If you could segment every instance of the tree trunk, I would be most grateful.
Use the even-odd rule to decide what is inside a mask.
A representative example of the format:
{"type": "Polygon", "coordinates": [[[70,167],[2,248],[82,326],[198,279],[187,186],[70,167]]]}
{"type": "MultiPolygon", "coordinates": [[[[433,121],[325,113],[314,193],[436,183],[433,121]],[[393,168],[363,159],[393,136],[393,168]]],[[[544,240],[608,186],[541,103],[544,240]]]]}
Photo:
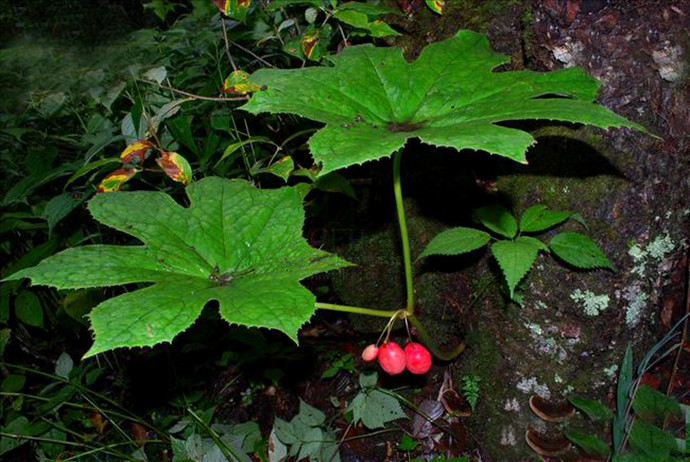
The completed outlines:
{"type": "MultiPolygon", "coordinates": [[[[687,247],[690,212],[690,159],[688,153],[689,114],[687,49],[690,12],[688,2],[572,1],[545,0],[515,5],[514,1],[483,2],[479,1],[448,2],[442,17],[422,9],[399,23],[413,36],[396,41],[413,57],[426,43],[446,38],[462,27],[487,32],[494,48],[512,57],[511,69],[527,68],[542,71],[578,66],[602,82],[598,102],[648,128],[650,135],[625,129],[605,131],[572,125],[530,124],[539,144],[528,152],[528,167],[483,156],[443,153],[463,159],[460,163],[475,188],[472,207],[489,201],[509,203],[517,214],[536,203],[581,214],[589,229],[572,220],[560,230],[583,232],[599,242],[617,270],[575,271],[543,254],[526,279],[523,306],[508,305],[493,285],[472,308],[467,305],[495,271],[489,253],[471,270],[466,260],[455,260],[455,268],[441,270],[446,285],[454,284],[453,291],[439,290],[433,305],[421,303],[421,316],[434,323],[453,311],[462,319],[449,327],[462,330],[470,346],[454,367],[456,388],[465,374],[478,374],[482,378],[476,414],[465,422],[486,459],[492,461],[515,461],[535,456],[524,440],[526,429],[555,430],[532,413],[527,402],[534,393],[557,401],[577,394],[613,404],[616,373],[627,345],[632,344],[637,364],[649,347],[686,311],[687,247]]],[[[445,166],[439,176],[416,183],[408,177],[408,190],[414,201],[416,189],[439,189],[452,168],[445,166]]],[[[457,188],[438,195],[443,202],[457,203],[456,214],[468,213],[457,188]]],[[[431,236],[427,229],[411,230],[414,248],[421,249],[431,236]]],[[[356,244],[364,256],[381,249],[374,239],[356,244]]],[[[382,256],[376,259],[384,269],[394,267],[395,257],[382,256]]],[[[358,268],[358,281],[367,273],[368,261],[358,268]]],[[[570,428],[588,425],[576,416],[570,428]]],[[[340,293],[351,301],[366,302],[346,294],[347,288],[340,293]]],[[[457,224],[440,216],[442,227],[457,224]]],[[[421,277],[433,267],[420,267],[421,277]]],[[[599,436],[607,437],[602,424],[599,436]]],[[[424,213],[423,205],[411,207],[424,213]]]]}

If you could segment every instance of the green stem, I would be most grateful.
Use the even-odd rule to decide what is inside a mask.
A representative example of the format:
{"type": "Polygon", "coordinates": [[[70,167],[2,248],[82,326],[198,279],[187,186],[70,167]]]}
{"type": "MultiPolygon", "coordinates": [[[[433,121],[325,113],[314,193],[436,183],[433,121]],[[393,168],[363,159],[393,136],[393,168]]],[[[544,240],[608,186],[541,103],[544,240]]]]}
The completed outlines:
{"type": "Polygon", "coordinates": [[[229,444],[222,440],[216,431],[214,430],[189,407],[186,411],[191,414],[194,419],[208,432],[215,443],[221,451],[222,454],[229,460],[243,460],[243,458],[238,455],[239,450],[236,446],[229,444]]]}
{"type": "Polygon", "coordinates": [[[414,294],[412,270],[411,260],[409,239],[405,216],[402,194],[401,183],[401,177],[400,170],[402,150],[398,150],[394,155],[394,165],[393,170],[394,190],[397,214],[400,230],[400,235],[402,243],[405,274],[405,280],[407,296],[407,302],[406,307],[408,316],[414,315],[414,294]]]}
{"type": "MultiPolygon", "coordinates": [[[[85,452],[80,453],[65,459],[59,459],[63,462],[65,462],[79,459],[88,455],[94,454],[99,452],[112,453],[109,449],[129,444],[129,442],[125,442],[123,443],[115,443],[107,445],[102,447],[98,447],[85,452]]],[[[149,444],[156,443],[160,443],[165,444],[166,442],[159,440],[147,440],[146,443],[149,444]]],[[[130,456],[118,452],[114,455],[120,457],[124,456],[125,458],[130,456]]],[[[141,459],[135,459],[131,458],[131,460],[137,461],[141,459]]]]}
{"type": "MultiPolygon", "coordinates": [[[[414,315],[415,309],[413,279],[409,238],[404,209],[401,184],[401,161],[402,149],[393,154],[393,178],[396,207],[402,245],[407,299],[405,311],[405,316],[417,330],[419,335],[439,360],[451,360],[457,357],[465,348],[464,342],[449,352],[442,352],[420,322],[414,315]]],[[[316,308],[375,316],[392,318],[400,313],[400,311],[388,311],[316,302],[316,308]]]]}
{"type": "Polygon", "coordinates": [[[420,321],[413,315],[408,315],[407,318],[417,330],[418,334],[436,357],[441,360],[445,361],[449,361],[460,355],[465,350],[465,344],[461,343],[454,349],[448,352],[442,352],[433,339],[428,333],[420,321]]]}
{"type": "Polygon", "coordinates": [[[403,396],[391,390],[386,389],[377,387],[376,389],[396,399],[419,415],[428,422],[442,431],[452,436],[454,436],[453,430],[449,427],[437,422],[443,422],[443,419],[435,419],[430,416],[413,403],[403,396]]]}
{"type": "Polygon", "coordinates": [[[316,302],[316,309],[321,309],[353,313],[374,316],[390,318],[395,315],[398,311],[390,311],[365,308],[348,306],[326,303],[316,302]]]}
{"type": "MultiPolygon", "coordinates": [[[[118,446],[128,445],[130,443],[128,442],[112,444],[107,446],[96,446],[80,442],[74,442],[43,437],[9,433],[4,432],[0,432],[0,436],[7,438],[11,438],[19,440],[27,440],[53,444],[57,444],[65,446],[91,449],[86,453],[91,453],[97,451],[101,451],[117,457],[121,460],[128,460],[135,461],[139,460],[111,448],[118,446]]],[[[60,459],[63,460],[70,460],[75,457],[68,459],[60,459]]],[[[83,454],[78,455],[82,456],[83,454]]]]}
{"type": "Polygon", "coordinates": [[[390,428],[392,429],[387,429],[375,431],[363,434],[361,434],[346,438],[343,439],[342,442],[346,442],[353,441],[360,439],[372,437],[383,434],[394,432],[399,432],[403,431],[402,428],[390,428]]]}

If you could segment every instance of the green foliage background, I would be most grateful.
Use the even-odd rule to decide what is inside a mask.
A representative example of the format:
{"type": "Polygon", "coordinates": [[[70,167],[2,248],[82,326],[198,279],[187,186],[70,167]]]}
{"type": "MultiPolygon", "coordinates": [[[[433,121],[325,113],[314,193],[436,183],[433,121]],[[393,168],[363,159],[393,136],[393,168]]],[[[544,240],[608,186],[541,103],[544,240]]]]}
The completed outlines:
{"type": "MultiPolygon", "coordinates": [[[[208,300],[221,300],[220,316],[230,323],[278,328],[294,339],[298,328],[313,315],[315,296],[298,282],[314,273],[344,266],[345,262],[307,245],[302,236],[305,215],[300,206],[307,186],[276,189],[290,183],[313,184],[313,189],[355,195],[344,176],[317,174],[307,149],[330,170],[385,157],[414,136],[437,146],[483,149],[522,161],[532,136],[493,123],[528,117],[589,122],[596,125],[641,128],[593,104],[598,84],[575,69],[544,76],[528,72],[491,74],[493,67],[504,62],[477,33],[463,32],[450,42],[452,53],[438,44],[427,48],[417,65],[405,63],[399,50],[374,46],[351,47],[334,57],[341,26],[354,44],[375,41],[391,31],[374,23],[382,11],[352,6],[328,18],[333,28],[319,28],[320,50],[307,61],[303,51],[289,52],[305,32],[319,27],[324,14],[305,11],[328,4],[310,0],[288,8],[257,8],[244,23],[226,21],[235,64],[269,87],[236,112],[237,102],[190,99],[173,88],[209,98],[218,97],[223,81],[232,69],[222,38],[221,18],[208,1],[196,0],[172,8],[161,24],[139,4],[124,2],[126,22],[86,21],[91,29],[75,29],[63,21],[62,1],[32,9],[28,36],[0,50],[0,167],[3,173],[0,230],[1,277],[29,275],[60,288],[56,291],[8,280],[0,289],[0,357],[27,361],[25,366],[4,365],[2,431],[33,436],[36,441],[2,439],[0,453],[29,449],[55,457],[71,444],[121,460],[133,460],[146,451],[157,456],[161,448],[171,448],[178,458],[265,456],[271,437],[303,455],[330,459],[336,434],[324,415],[305,403],[291,422],[294,435],[264,435],[250,422],[223,426],[212,422],[217,414],[206,372],[227,366],[252,394],[266,385],[279,387],[296,359],[312,353],[253,330],[234,328],[216,335],[218,316],[201,310],[208,300]],[[161,349],[103,354],[108,366],[76,361],[90,347],[92,355],[120,346],[143,346],[171,340],[195,321],[200,325],[185,334],[183,352],[200,351],[205,360],[186,365],[185,377],[172,379],[177,394],[160,410],[131,413],[112,396],[129,393],[119,358],[125,363],[141,353],[150,365],[161,360],[161,349]],[[100,179],[121,165],[118,155],[129,142],[145,136],[150,121],[165,149],[178,151],[191,162],[197,181],[186,190],[149,167],[124,187],[132,192],[92,198],[100,179]],[[179,225],[211,217],[217,222],[208,228],[217,234],[223,223],[245,222],[250,232],[196,240],[200,227],[179,225]],[[208,247],[201,254],[211,256],[193,277],[185,272],[199,247],[229,240],[242,258],[226,259],[208,247]],[[133,421],[161,439],[142,448],[115,427],[133,421]],[[464,114],[444,105],[449,93],[461,101],[468,93],[482,97],[466,103],[464,114]],[[184,216],[180,223],[151,222],[154,210],[184,216]],[[234,211],[219,199],[227,188],[240,197],[234,211]],[[248,255],[242,238],[260,235],[260,244],[248,255]],[[224,211],[198,216],[189,211],[199,204],[224,211]],[[95,407],[111,426],[101,430],[90,412],[95,407]],[[178,238],[194,247],[161,249],[178,238]],[[91,38],[106,28],[111,40],[98,43],[91,38]],[[385,63],[388,71],[378,76],[372,62],[385,63]],[[308,435],[330,439],[321,445],[305,439],[308,435]],[[573,99],[533,99],[553,93],[573,99]],[[305,78],[314,84],[304,92],[305,78]],[[352,77],[341,87],[338,78],[352,77]],[[90,327],[97,338],[92,347],[90,327]],[[79,49],[65,44],[80,41],[79,49]],[[294,115],[311,117],[315,124],[294,115]]],[[[329,415],[359,420],[368,428],[380,428],[404,416],[398,400],[380,389],[372,375],[360,375],[361,392],[346,398],[329,415]]],[[[489,243],[488,233],[476,230],[464,244],[452,239],[421,255],[466,252],[489,243]]],[[[112,2],[91,2],[83,15],[113,19],[112,2]]],[[[523,215],[520,231],[540,232],[539,223],[566,219],[543,214],[528,223],[523,215]]],[[[510,292],[530,267],[508,270],[510,292]]],[[[487,228],[517,242],[516,232],[483,222],[487,228]]],[[[17,2],[0,10],[0,23],[21,6],[17,2]]],[[[650,430],[642,424],[634,428],[641,441],[650,430]]],[[[529,264],[541,248],[531,241],[529,264]]],[[[604,266],[601,257],[589,266],[604,266]]]]}

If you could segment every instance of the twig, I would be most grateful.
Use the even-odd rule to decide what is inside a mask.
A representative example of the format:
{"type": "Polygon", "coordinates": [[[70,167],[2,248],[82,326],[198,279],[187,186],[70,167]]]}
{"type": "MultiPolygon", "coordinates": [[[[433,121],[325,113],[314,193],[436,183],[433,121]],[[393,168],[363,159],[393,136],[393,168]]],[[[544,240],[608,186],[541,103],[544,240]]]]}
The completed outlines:
{"type": "Polygon", "coordinates": [[[339,23],[338,26],[340,32],[343,39],[343,46],[345,47],[349,46],[349,43],[342,27],[339,23]]]}
{"type": "Polygon", "coordinates": [[[165,151],[159,138],[157,135],[156,131],[153,126],[150,119],[149,118],[148,129],[150,133],[153,137],[156,143],[156,149],[162,154],[160,155],[165,155],[165,151]]]}
{"type": "Polygon", "coordinates": [[[338,453],[339,449],[345,440],[346,437],[348,433],[352,427],[352,421],[346,428],[341,438],[336,447],[336,449],[333,454],[329,460],[329,462],[333,462],[338,453]]]}
{"type": "Polygon", "coordinates": [[[210,101],[245,101],[249,99],[247,96],[231,97],[214,97],[198,95],[181,90],[155,82],[144,80],[144,82],[157,85],[161,88],[169,90],[174,92],[188,97],[192,99],[210,101]]]}
{"type": "Polygon", "coordinates": [[[348,438],[343,439],[343,442],[348,442],[371,437],[392,432],[403,431],[401,428],[389,428],[391,429],[386,429],[353,436],[348,438]]]}
{"type": "Polygon", "coordinates": [[[265,65],[269,67],[273,68],[277,67],[267,61],[250,50],[237,43],[233,41],[230,41],[230,44],[249,54],[259,61],[263,63],[265,65]]]}
{"type": "Polygon", "coordinates": [[[326,16],[321,26],[321,27],[325,26],[329,19],[331,18],[332,14],[331,12],[327,11],[326,12],[326,16]]]}
{"type": "Polygon", "coordinates": [[[237,71],[237,68],[234,61],[231,53],[230,50],[229,42],[224,19],[221,16],[221,24],[222,28],[226,54],[233,69],[233,71],[237,71]]]}

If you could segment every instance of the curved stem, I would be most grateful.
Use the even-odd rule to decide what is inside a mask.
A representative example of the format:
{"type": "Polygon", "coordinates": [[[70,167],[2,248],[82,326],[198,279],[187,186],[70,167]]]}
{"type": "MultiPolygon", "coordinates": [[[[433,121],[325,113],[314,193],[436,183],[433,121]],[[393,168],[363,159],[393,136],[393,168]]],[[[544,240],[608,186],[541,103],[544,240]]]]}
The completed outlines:
{"type": "Polygon", "coordinates": [[[374,316],[390,318],[395,315],[396,315],[397,311],[391,311],[357,307],[339,305],[335,304],[316,302],[316,309],[322,309],[336,311],[353,313],[374,316]]]}
{"type": "Polygon", "coordinates": [[[414,294],[412,270],[411,260],[409,239],[405,216],[402,194],[401,183],[401,177],[400,170],[402,149],[394,153],[394,165],[393,169],[394,191],[397,214],[400,230],[400,235],[402,243],[405,274],[405,280],[407,296],[407,300],[406,307],[408,316],[414,315],[414,294]]]}
{"type": "Polygon", "coordinates": [[[464,343],[459,344],[456,348],[448,352],[442,352],[421,323],[414,315],[408,315],[407,318],[417,330],[419,335],[434,355],[439,359],[444,361],[448,361],[453,359],[460,355],[464,351],[465,347],[464,343]]]}

